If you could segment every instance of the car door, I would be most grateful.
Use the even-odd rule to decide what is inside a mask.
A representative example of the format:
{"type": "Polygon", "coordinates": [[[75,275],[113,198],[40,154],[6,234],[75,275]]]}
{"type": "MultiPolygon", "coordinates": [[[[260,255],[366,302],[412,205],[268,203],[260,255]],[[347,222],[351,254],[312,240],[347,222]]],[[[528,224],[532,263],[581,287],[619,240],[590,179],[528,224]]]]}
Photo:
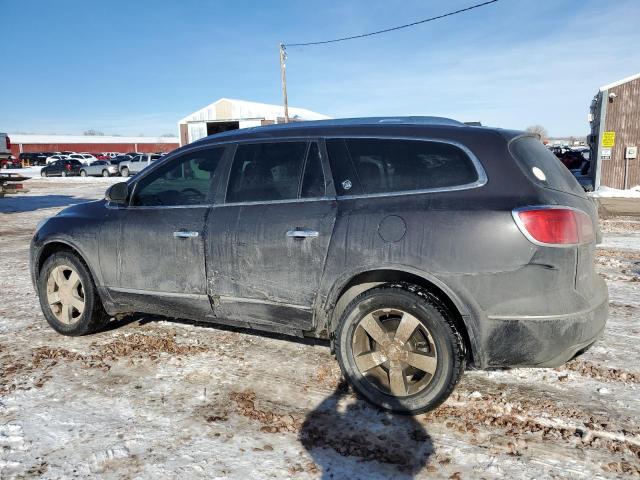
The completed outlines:
{"type": "Polygon", "coordinates": [[[114,272],[106,281],[110,283],[109,290],[115,301],[131,310],[187,318],[200,318],[211,311],[206,284],[205,259],[205,222],[216,187],[219,182],[215,173],[225,151],[224,147],[210,148],[192,150],[173,158],[150,171],[134,183],[127,207],[112,208],[105,229],[112,232],[118,228],[117,245],[109,244],[109,238],[105,236],[100,260],[103,271],[114,272]],[[115,273],[110,265],[114,263],[117,267],[115,273]]]}
{"type": "Polygon", "coordinates": [[[56,160],[51,166],[50,169],[47,173],[50,175],[61,175],[64,164],[64,161],[60,160],[56,160]]]}
{"type": "Polygon", "coordinates": [[[208,220],[207,272],[215,317],[227,322],[289,332],[312,329],[313,323],[313,309],[335,220],[337,205],[328,173],[328,169],[318,141],[295,140],[291,141],[244,143],[238,145],[229,168],[226,197],[214,206],[208,220]]]}

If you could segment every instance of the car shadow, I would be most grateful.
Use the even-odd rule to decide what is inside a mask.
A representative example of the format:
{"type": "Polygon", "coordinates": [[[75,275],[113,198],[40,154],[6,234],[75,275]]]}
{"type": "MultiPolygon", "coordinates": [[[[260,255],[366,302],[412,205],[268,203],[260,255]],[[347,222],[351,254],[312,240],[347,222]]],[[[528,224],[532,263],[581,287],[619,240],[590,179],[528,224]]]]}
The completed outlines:
{"type": "MultiPolygon", "coordinates": [[[[299,431],[298,438],[322,472],[322,479],[412,479],[427,465],[435,450],[432,440],[426,430],[413,416],[395,414],[377,408],[351,394],[349,385],[343,379],[332,393],[307,415],[299,431]]],[[[102,332],[114,330],[136,323],[142,325],[163,321],[284,340],[307,345],[319,345],[329,347],[329,341],[322,339],[289,336],[277,333],[254,330],[208,322],[172,318],[155,315],[132,314],[119,319],[113,319],[102,332]]]]}
{"type": "Polygon", "coordinates": [[[68,206],[73,204],[77,204],[95,200],[96,199],[78,197],[67,195],[35,195],[13,194],[10,196],[6,196],[0,199],[0,213],[8,214],[28,212],[43,209],[68,206]]]}
{"type": "Polygon", "coordinates": [[[299,433],[299,440],[313,458],[316,465],[320,467],[323,479],[356,478],[376,479],[380,478],[407,479],[415,477],[428,463],[430,458],[435,452],[432,440],[422,425],[412,416],[395,414],[380,410],[359,399],[354,400],[353,396],[349,394],[349,385],[343,381],[334,392],[306,417],[299,433]]]}

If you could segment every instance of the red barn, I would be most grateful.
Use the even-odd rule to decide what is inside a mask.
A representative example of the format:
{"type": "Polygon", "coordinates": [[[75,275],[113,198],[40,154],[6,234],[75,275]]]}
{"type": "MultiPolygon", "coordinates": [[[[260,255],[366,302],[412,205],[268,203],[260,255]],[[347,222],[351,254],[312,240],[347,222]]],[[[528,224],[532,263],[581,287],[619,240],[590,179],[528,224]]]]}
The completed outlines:
{"type": "Polygon", "coordinates": [[[66,151],[95,153],[106,152],[118,152],[122,153],[131,152],[151,153],[156,152],[168,152],[178,147],[178,137],[140,137],[106,136],[70,135],[45,135],[23,134],[9,134],[11,141],[11,152],[16,157],[23,152],[59,152],[66,151]]]}

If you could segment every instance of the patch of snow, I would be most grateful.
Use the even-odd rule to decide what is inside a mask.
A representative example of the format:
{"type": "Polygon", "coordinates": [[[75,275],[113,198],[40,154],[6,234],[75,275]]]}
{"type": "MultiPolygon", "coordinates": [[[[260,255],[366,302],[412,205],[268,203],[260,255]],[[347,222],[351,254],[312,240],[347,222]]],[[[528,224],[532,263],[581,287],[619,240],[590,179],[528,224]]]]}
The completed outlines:
{"type": "Polygon", "coordinates": [[[640,198],[640,185],[638,185],[626,190],[611,188],[612,187],[601,186],[597,191],[587,193],[588,196],[599,198],[640,198]]]}

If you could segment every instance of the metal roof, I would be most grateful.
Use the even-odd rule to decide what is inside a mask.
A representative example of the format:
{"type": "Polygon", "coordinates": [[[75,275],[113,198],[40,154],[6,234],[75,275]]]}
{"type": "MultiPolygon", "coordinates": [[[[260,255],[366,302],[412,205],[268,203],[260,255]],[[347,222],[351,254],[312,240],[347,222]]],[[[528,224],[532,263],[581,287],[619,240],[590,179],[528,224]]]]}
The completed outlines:
{"type": "MultiPolygon", "coordinates": [[[[274,120],[284,117],[284,106],[236,99],[225,98],[221,98],[216,101],[182,118],[178,123],[181,124],[193,122],[212,121],[221,121],[251,119],[269,119],[274,120]]],[[[329,119],[330,117],[307,109],[289,106],[288,109],[290,118],[299,118],[302,120],[316,120],[329,119]]]]}
{"type": "Polygon", "coordinates": [[[609,89],[637,79],[640,78],[640,73],[638,73],[633,75],[629,76],[617,81],[603,86],[598,90],[603,91],[604,91],[609,89]]]}

